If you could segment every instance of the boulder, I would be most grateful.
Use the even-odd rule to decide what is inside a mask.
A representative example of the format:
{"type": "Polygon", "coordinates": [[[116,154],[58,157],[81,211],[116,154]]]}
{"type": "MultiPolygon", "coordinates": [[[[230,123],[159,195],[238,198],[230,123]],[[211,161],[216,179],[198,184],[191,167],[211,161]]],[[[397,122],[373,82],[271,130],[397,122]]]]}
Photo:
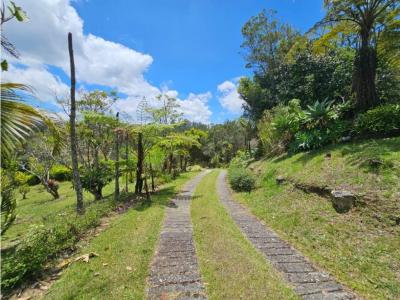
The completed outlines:
{"type": "Polygon", "coordinates": [[[355,205],[356,197],[352,192],[345,190],[332,190],[331,193],[331,198],[333,206],[337,212],[342,213],[348,212],[351,208],[355,205]]]}
{"type": "Polygon", "coordinates": [[[276,181],[277,185],[281,185],[287,180],[282,176],[278,176],[276,179],[276,181]]]}

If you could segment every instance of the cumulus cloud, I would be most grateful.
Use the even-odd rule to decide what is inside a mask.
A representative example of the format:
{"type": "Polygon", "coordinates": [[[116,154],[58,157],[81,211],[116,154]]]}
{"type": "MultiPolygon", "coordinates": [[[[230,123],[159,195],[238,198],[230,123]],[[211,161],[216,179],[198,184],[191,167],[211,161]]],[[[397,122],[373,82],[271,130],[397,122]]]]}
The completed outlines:
{"type": "MultiPolygon", "coordinates": [[[[179,105],[178,112],[182,113],[183,118],[196,122],[200,122],[206,124],[210,124],[210,118],[212,114],[208,106],[208,101],[212,98],[212,94],[209,92],[200,94],[196,94],[190,93],[185,99],[180,99],[177,91],[173,90],[169,90],[165,92],[168,96],[176,98],[179,105]]],[[[144,98],[140,97],[130,96],[129,98],[123,99],[118,100],[115,105],[115,109],[126,113],[132,116],[135,116],[139,102],[144,98]]],[[[157,101],[154,96],[153,98],[146,98],[150,105],[157,106],[157,101]]]]}
{"type": "Polygon", "coordinates": [[[217,88],[220,94],[219,94],[218,98],[220,103],[222,107],[226,109],[231,113],[235,114],[239,114],[243,112],[243,104],[245,103],[243,99],[242,99],[237,91],[238,79],[234,79],[233,81],[224,81],[223,83],[219,84],[217,88]]]}
{"type": "Polygon", "coordinates": [[[209,92],[201,94],[196,94],[190,93],[186,99],[182,100],[178,98],[178,102],[180,105],[180,110],[183,114],[184,118],[195,122],[199,122],[207,124],[210,123],[211,112],[207,104],[213,95],[209,92]]]}
{"type": "MultiPolygon", "coordinates": [[[[4,33],[15,45],[21,54],[21,60],[17,61],[25,67],[18,66],[13,59],[10,69],[4,77],[12,81],[27,83],[37,90],[37,97],[47,102],[54,98],[54,94],[63,93],[66,86],[60,79],[49,72],[46,66],[51,65],[61,68],[65,73],[69,75],[69,62],[67,40],[67,33],[72,31],[77,77],[79,83],[97,84],[111,87],[129,96],[116,104],[117,109],[123,110],[129,114],[134,115],[138,103],[144,96],[150,100],[162,92],[174,97],[179,96],[177,91],[160,89],[152,85],[144,78],[144,74],[152,64],[153,59],[150,55],[138,52],[121,44],[109,41],[89,33],[85,34],[83,30],[84,23],[76,11],[70,4],[70,0],[21,0],[17,3],[26,11],[29,18],[29,23],[11,22],[4,25],[4,33]]],[[[177,99],[185,116],[194,120],[208,122],[211,113],[206,103],[210,97],[205,94],[190,94],[187,99],[177,99]]]]}
{"type": "Polygon", "coordinates": [[[56,96],[61,96],[68,95],[69,91],[69,87],[61,81],[61,79],[51,73],[43,66],[32,67],[24,68],[17,68],[10,64],[8,72],[3,72],[2,76],[2,80],[5,81],[22,83],[31,86],[33,89],[34,95],[39,101],[46,102],[52,102],[54,105],[55,103],[56,96]]]}

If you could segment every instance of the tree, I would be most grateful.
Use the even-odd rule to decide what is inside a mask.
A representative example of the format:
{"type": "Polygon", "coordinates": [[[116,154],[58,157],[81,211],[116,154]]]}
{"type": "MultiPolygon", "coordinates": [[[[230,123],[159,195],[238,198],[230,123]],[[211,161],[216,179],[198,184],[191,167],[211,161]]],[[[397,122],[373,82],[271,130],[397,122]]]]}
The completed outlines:
{"type": "Polygon", "coordinates": [[[91,91],[83,95],[77,104],[80,109],[81,119],[77,126],[77,133],[79,138],[78,153],[80,161],[80,171],[82,174],[82,186],[87,190],[94,195],[95,199],[98,200],[102,198],[102,190],[105,185],[112,180],[114,172],[112,172],[112,162],[109,158],[115,149],[115,142],[116,130],[118,130],[119,122],[116,117],[111,114],[110,107],[105,105],[111,101],[110,97],[107,93],[100,91],[91,91]]]}
{"type": "Polygon", "coordinates": [[[50,179],[50,170],[56,162],[52,149],[53,139],[51,135],[46,132],[38,133],[30,139],[29,143],[26,143],[25,148],[25,152],[23,157],[23,161],[20,165],[22,169],[38,178],[46,191],[52,195],[54,199],[58,199],[59,195],[58,191],[59,185],[57,181],[50,179]]]}
{"type": "MultiPolygon", "coordinates": [[[[396,0],[325,0],[324,5],[327,10],[326,16],[314,26],[314,28],[325,27],[329,26],[331,32],[335,30],[335,33],[344,32],[348,34],[348,27],[352,28],[351,34],[356,34],[357,39],[355,45],[357,52],[354,62],[353,83],[353,90],[356,96],[356,107],[361,111],[365,110],[378,104],[379,100],[377,96],[376,85],[377,55],[378,44],[383,39],[389,39],[395,42],[399,37],[399,31],[400,26],[398,18],[400,11],[400,3],[396,0]]],[[[391,50],[399,51],[399,42],[396,48],[391,50]]]]}
{"type": "Polygon", "coordinates": [[[68,44],[70,63],[71,82],[70,93],[70,114],[69,118],[70,136],[71,156],[73,175],[73,181],[77,199],[76,209],[78,214],[84,213],[84,209],[82,187],[80,179],[77,149],[76,120],[76,112],[75,89],[76,82],[75,77],[75,68],[72,39],[72,34],[68,32],[68,44]]]}

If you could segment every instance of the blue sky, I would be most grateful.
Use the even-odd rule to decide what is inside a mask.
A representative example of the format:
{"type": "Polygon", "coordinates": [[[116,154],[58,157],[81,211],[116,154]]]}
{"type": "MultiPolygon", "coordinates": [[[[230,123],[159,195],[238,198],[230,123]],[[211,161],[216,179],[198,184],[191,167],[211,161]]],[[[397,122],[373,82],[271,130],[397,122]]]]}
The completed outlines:
{"type": "MultiPolygon", "coordinates": [[[[55,0],[50,6],[46,1],[41,5],[34,6],[26,0],[16,2],[24,8],[31,20],[25,24],[12,24],[6,33],[22,52],[21,64],[30,70],[26,76],[16,64],[9,74],[10,78],[38,78],[39,71],[42,77],[46,71],[55,77],[54,91],[68,86],[67,66],[62,62],[61,55],[65,60],[65,53],[43,44],[60,41],[60,48],[64,47],[64,27],[78,37],[77,43],[78,53],[82,52],[82,64],[79,57],[77,68],[89,74],[78,74],[81,86],[89,90],[95,88],[116,88],[126,95],[137,98],[142,89],[146,96],[159,91],[170,91],[182,101],[184,109],[194,109],[188,117],[204,114],[203,119],[216,123],[239,116],[238,106],[230,105],[228,101],[238,101],[235,87],[239,76],[251,75],[251,70],[246,69],[240,47],[242,42],[241,29],[244,23],[263,9],[272,9],[277,11],[277,17],[304,32],[323,16],[322,0],[267,0],[263,1],[247,0],[238,1],[204,0],[135,1],[119,0],[108,1],[102,0],[81,0],[70,2],[66,0],[55,0]],[[30,44],[26,42],[29,32],[25,36],[20,31],[33,26],[31,34],[42,31],[40,38],[43,49],[36,46],[33,38],[30,44]],[[61,19],[54,26],[60,30],[50,29],[36,19],[44,14],[48,14],[49,22],[55,22],[56,17],[61,19]],[[128,53],[117,47],[114,52],[114,43],[132,49],[135,53],[128,53]],[[101,43],[107,43],[102,49],[111,49],[106,53],[98,54],[101,43]],[[131,76],[135,78],[135,87],[128,82],[131,76]],[[95,58],[99,59],[86,64],[85,59],[95,58]],[[43,11],[35,13],[36,7],[41,7],[43,11]],[[124,70],[125,66],[136,71],[124,70]],[[225,105],[221,104],[221,99],[225,99],[225,105]],[[37,75],[31,75],[36,69],[37,75]],[[127,82],[119,84],[118,80],[127,82]]],[[[132,113],[135,100],[122,101],[118,109],[132,113]]],[[[39,102],[40,106],[55,110],[60,109],[50,100],[39,102]]]]}

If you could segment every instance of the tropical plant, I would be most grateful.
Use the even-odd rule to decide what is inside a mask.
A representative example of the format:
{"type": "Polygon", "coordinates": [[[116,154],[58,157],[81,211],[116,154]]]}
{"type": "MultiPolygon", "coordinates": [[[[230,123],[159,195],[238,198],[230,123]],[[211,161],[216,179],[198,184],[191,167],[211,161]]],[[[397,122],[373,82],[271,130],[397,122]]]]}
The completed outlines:
{"type": "Polygon", "coordinates": [[[42,112],[25,103],[24,100],[28,94],[32,92],[31,88],[25,85],[16,83],[1,83],[1,138],[2,151],[1,152],[2,159],[10,156],[15,150],[19,146],[36,130],[47,126],[54,138],[54,145],[53,152],[55,153],[59,152],[62,145],[62,141],[59,130],[54,120],[47,116],[42,112]]]}
{"type": "Polygon", "coordinates": [[[355,37],[355,41],[351,44],[358,50],[354,62],[353,89],[356,95],[356,107],[360,110],[365,110],[378,104],[376,88],[377,52],[380,46],[384,46],[386,56],[399,58],[399,32],[400,24],[398,19],[400,12],[400,3],[396,0],[324,0],[324,5],[327,11],[326,16],[319,22],[315,25],[313,29],[324,27],[331,29],[322,38],[327,40],[335,38],[340,34],[355,37]]]}

